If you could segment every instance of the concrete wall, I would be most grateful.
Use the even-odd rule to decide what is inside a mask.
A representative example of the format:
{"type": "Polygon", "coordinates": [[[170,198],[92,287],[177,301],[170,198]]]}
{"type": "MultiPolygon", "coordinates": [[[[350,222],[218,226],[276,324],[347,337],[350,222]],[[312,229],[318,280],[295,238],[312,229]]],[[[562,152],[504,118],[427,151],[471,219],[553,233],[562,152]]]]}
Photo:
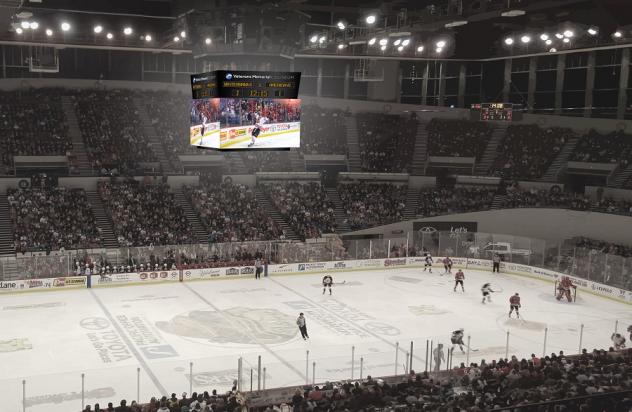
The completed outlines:
{"type": "MultiPolygon", "coordinates": [[[[464,222],[468,221],[477,222],[479,232],[514,235],[556,241],[578,236],[582,236],[624,244],[632,244],[628,228],[632,228],[632,217],[592,212],[586,212],[556,209],[508,209],[450,215],[416,220],[422,222],[438,221],[455,222],[464,222]]],[[[401,234],[393,233],[401,230],[412,231],[414,221],[407,221],[370,229],[348,233],[353,235],[362,234],[383,234],[385,238],[400,238],[401,234]]]]}

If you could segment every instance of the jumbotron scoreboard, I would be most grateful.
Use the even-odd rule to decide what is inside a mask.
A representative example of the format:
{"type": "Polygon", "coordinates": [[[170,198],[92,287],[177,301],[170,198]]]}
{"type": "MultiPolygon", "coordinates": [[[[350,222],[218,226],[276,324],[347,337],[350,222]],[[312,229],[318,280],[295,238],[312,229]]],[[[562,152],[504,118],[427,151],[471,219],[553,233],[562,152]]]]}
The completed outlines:
{"type": "Polygon", "coordinates": [[[192,75],[192,99],[202,99],[215,97],[224,98],[245,98],[298,99],[301,72],[266,72],[244,71],[227,71],[219,70],[214,72],[192,75]]]}
{"type": "Polygon", "coordinates": [[[514,105],[510,103],[479,103],[471,105],[470,114],[470,120],[493,121],[512,121],[514,116],[513,109],[514,109],[514,105]]]}

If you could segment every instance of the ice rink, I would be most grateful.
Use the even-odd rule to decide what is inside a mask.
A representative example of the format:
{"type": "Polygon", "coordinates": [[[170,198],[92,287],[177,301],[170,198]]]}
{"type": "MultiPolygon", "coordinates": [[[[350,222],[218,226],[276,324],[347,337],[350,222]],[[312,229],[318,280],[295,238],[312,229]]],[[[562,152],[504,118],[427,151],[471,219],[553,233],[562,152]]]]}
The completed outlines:
{"type": "MultiPolygon", "coordinates": [[[[280,134],[268,136],[261,136],[256,139],[256,144],[251,148],[268,148],[266,149],[275,148],[296,148],[300,147],[300,131],[293,132],[288,132],[280,134]]],[[[248,149],[248,146],[252,141],[249,139],[239,143],[233,144],[228,148],[233,149],[248,149]]]]}
{"type": "MultiPolygon", "coordinates": [[[[237,279],[5,295],[0,296],[0,317],[3,327],[0,332],[0,395],[3,400],[3,412],[21,411],[24,383],[27,411],[80,412],[83,373],[86,404],[106,406],[108,401],[137,399],[137,390],[144,402],[155,396],[194,391],[229,389],[237,375],[238,357],[243,356],[245,390],[250,388],[251,367],[256,384],[257,357],[261,355],[267,388],[302,384],[314,377],[317,382],[363,376],[402,373],[410,341],[414,341],[413,370],[424,371],[426,363],[426,340],[448,344],[451,331],[462,327],[471,338],[470,361],[504,357],[508,338],[509,353],[522,357],[543,354],[544,328],[548,327],[546,352],[577,353],[583,323],[583,348],[608,348],[617,319],[619,332],[632,323],[630,306],[578,291],[576,304],[555,301],[553,284],[522,277],[470,270],[465,272],[465,293],[453,291],[453,278],[415,268],[402,269],[348,272],[334,275],[335,284],[332,296],[322,294],[321,274],[248,279],[237,279]],[[507,319],[509,296],[517,291],[521,294],[524,322],[507,319]],[[487,281],[504,292],[493,294],[491,304],[481,305],[480,286],[487,281]],[[310,340],[303,342],[294,322],[300,311],[305,313],[310,340]],[[352,345],[355,349],[352,372],[352,345]],[[396,356],[396,342],[401,348],[396,356]]],[[[454,365],[465,361],[467,355],[455,350],[454,365]]]]}

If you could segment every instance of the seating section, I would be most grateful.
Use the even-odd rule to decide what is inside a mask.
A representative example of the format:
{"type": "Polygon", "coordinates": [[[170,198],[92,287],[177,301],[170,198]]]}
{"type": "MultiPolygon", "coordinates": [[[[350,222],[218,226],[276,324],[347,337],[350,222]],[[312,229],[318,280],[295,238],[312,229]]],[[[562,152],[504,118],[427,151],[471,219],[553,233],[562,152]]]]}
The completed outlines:
{"type": "Polygon", "coordinates": [[[242,159],[246,167],[250,173],[265,172],[277,172],[290,171],[292,170],[288,152],[284,151],[247,151],[242,153],[241,152],[242,159]]]}
{"type": "Polygon", "coordinates": [[[15,248],[18,253],[24,253],[28,251],[53,251],[61,249],[76,249],[100,247],[100,234],[94,223],[94,218],[91,207],[83,190],[60,188],[35,188],[23,190],[10,189],[7,193],[10,216],[13,228],[13,236],[15,248]]]}
{"type": "Polygon", "coordinates": [[[345,209],[346,220],[352,229],[357,230],[391,223],[399,221],[403,219],[407,190],[407,186],[399,186],[388,184],[353,183],[339,185],[338,190],[344,211],[345,209]]]}
{"type": "Polygon", "coordinates": [[[586,210],[590,209],[591,205],[589,198],[579,194],[563,192],[558,190],[524,189],[517,186],[512,186],[507,189],[507,195],[504,206],[506,208],[533,208],[542,207],[563,208],[579,210],[586,210]]]}
{"type": "Polygon", "coordinates": [[[273,204],[290,226],[295,233],[303,238],[317,238],[327,233],[333,233],[335,229],[335,222],[334,207],[328,198],[324,189],[316,183],[310,183],[302,184],[294,182],[285,184],[273,184],[265,185],[265,190],[273,204]]]}
{"type": "Polygon", "coordinates": [[[257,203],[254,192],[249,188],[239,184],[223,183],[221,184],[208,184],[201,187],[185,187],[185,192],[207,228],[210,234],[209,240],[213,242],[234,242],[279,239],[283,232],[268,214],[266,210],[257,203]]]}
{"type": "Polygon", "coordinates": [[[71,155],[72,149],[72,144],[68,134],[68,127],[61,103],[62,89],[38,89],[0,92],[0,175],[13,174],[13,156],[71,155]]]}
{"type": "Polygon", "coordinates": [[[357,115],[358,130],[359,134],[360,156],[363,170],[370,172],[405,172],[410,170],[417,127],[417,121],[409,117],[396,115],[373,113],[362,113],[357,115]]]}
{"type": "Polygon", "coordinates": [[[558,128],[541,128],[536,125],[512,125],[507,128],[505,137],[498,147],[498,153],[492,168],[493,174],[509,179],[536,179],[543,176],[564,145],[574,133],[570,129],[558,128]]]}
{"type": "Polygon", "coordinates": [[[103,175],[131,175],[139,168],[139,163],[157,161],[150,145],[140,126],[138,111],[133,102],[133,92],[124,90],[81,90],[72,96],[76,113],[88,156],[94,169],[103,175]]]}
{"type": "Polygon", "coordinates": [[[434,118],[427,124],[428,136],[428,152],[430,156],[465,157],[474,157],[479,159],[484,152],[493,130],[488,123],[462,120],[445,120],[434,118]]]}
{"type": "Polygon", "coordinates": [[[322,108],[316,105],[304,105],[301,120],[301,143],[300,154],[334,154],[343,155],[347,153],[347,143],[345,121],[345,114],[342,110],[322,108]]]}
{"type": "Polygon", "coordinates": [[[193,243],[195,239],[182,208],[176,202],[173,194],[169,192],[168,186],[161,183],[150,184],[133,181],[121,182],[101,182],[98,187],[100,196],[106,208],[112,219],[115,233],[118,237],[119,244],[126,246],[167,245],[193,243]]]}
{"type": "Polygon", "coordinates": [[[463,213],[467,212],[489,210],[490,207],[496,193],[496,187],[482,186],[468,186],[464,187],[446,188],[425,189],[421,191],[417,214],[427,217],[457,213],[463,213]]]}
{"type": "Polygon", "coordinates": [[[594,130],[592,130],[580,139],[571,157],[573,161],[619,164],[624,167],[628,165],[632,158],[632,136],[619,132],[614,132],[602,135],[594,130]]]}

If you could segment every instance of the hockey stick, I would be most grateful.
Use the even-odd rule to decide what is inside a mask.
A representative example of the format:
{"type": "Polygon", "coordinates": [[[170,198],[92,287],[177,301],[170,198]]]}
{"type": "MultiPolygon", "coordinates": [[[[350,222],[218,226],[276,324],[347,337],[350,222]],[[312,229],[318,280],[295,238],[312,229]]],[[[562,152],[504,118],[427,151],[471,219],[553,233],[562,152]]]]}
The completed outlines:
{"type": "Polygon", "coordinates": [[[336,285],[345,284],[346,282],[346,280],[345,280],[341,282],[336,282],[332,284],[336,285]]]}
{"type": "Polygon", "coordinates": [[[495,290],[491,290],[491,292],[495,293],[500,292],[501,294],[504,290],[501,288],[495,290]]]}

